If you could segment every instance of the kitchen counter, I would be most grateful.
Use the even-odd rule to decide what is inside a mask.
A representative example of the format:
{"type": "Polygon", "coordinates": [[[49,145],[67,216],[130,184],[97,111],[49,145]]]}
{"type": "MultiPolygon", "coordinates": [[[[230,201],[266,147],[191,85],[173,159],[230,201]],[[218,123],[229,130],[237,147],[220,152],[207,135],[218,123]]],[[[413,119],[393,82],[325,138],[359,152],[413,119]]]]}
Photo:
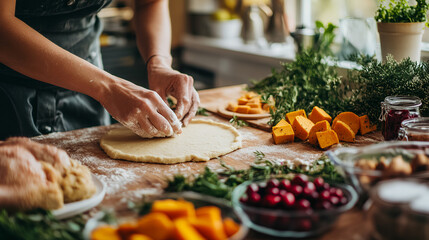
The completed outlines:
{"type": "MultiPolygon", "coordinates": [[[[142,196],[156,195],[162,193],[162,189],[166,186],[166,180],[176,174],[192,175],[202,172],[205,166],[214,169],[221,169],[219,161],[215,160],[202,163],[191,162],[172,165],[167,165],[143,163],[139,163],[110,159],[99,146],[99,140],[107,131],[119,127],[119,123],[109,126],[95,127],[60,133],[54,133],[33,138],[33,140],[54,145],[67,151],[72,158],[89,167],[92,172],[107,185],[107,193],[102,203],[89,213],[94,213],[102,209],[110,208],[115,210],[119,216],[127,214],[127,202],[140,200],[142,196]]],[[[258,151],[264,152],[267,158],[298,159],[316,159],[324,152],[304,143],[295,143],[279,145],[274,145],[270,133],[265,131],[250,127],[244,127],[238,129],[243,138],[243,148],[221,157],[226,163],[238,169],[247,168],[254,160],[253,152],[258,151]]],[[[332,230],[316,239],[368,239],[369,229],[369,223],[365,219],[365,214],[356,208],[342,215],[332,230]]],[[[210,109],[239,96],[243,86],[233,86],[229,87],[199,91],[202,105],[210,109]]],[[[357,142],[349,145],[364,145],[381,141],[381,134],[378,132],[357,137],[357,142]]],[[[272,239],[267,236],[251,231],[246,239],[272,239]]],[[[212,114],[208,117],[198,116],[198,118],[206,118],[221,122],[228,123],[228,119],[224,119],[212,114]]]]}

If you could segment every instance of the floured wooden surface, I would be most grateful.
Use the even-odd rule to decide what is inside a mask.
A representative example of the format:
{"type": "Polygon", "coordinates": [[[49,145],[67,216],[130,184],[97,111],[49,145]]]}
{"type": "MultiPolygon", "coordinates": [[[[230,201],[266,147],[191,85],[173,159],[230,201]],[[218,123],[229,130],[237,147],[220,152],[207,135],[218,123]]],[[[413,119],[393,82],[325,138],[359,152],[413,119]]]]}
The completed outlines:
{"type": "MultiPolygon", "coordinates": [[[[101,205],[92,212],[105,208],[113,208],[118,212],[126,210],[128,201],[137,201],[144,195],[152,195],[161,193],[162,188],[167,185],[165,180],[178,173],[189,175],[199,173],[208,165],[212,170],[221,168],[217,159],[202,163],[190,162],[171,165],[140,163],[110,159],[99,146],[100,139],[106,132],[121,125],[115,125],[89,128],[61,133],[54,133],[33,138],[33,140],[54,145],[67,151],[72,158],[89,167],[91,171],[107,184],[107,194],[101,205]]],[[[306,143],[297,143],[274,145],[270,133],[251,127],[244,127],[238,129],[243,139],[243,148],[221,157],[226,163],[239,169],[246,168],[255,160],[253,152],[258,151],[265,153],[267,158],[296,159],[316,159],[324,152],[306,143]]],[[[367,239],[367,232],[363,226],[368,225],[363,218],[363,212],[355,211],[343,215],[339,222],[331,232],[322,235],[320,239],[367,239]]],[[[357,136],[357,143],[347,145],[354,146],[378,142],[382,139],[382,135],[379,132],[362,136],[357,136]]],[[[201,91],[200,96],[202,102],[217,106],[217,98],[210,92],[201,91]]],[[[212,114],[208,117],[197,116],[199,118],[209,119],[229,124],[228,120],[212,114]]],[[[270,239],[266,237],[252,232],[247,239],[270,239]]],[[[228,91],[228,88],[220,90],[228,91]]]]}

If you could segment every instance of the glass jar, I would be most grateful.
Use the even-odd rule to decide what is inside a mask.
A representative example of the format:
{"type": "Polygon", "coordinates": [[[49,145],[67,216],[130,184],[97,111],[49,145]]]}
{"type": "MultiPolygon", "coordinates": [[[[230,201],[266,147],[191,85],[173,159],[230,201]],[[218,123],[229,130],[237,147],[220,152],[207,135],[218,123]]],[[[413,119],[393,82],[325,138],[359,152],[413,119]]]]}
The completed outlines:
{"type": "Polygon", "coordinates": [[[420,117],[420,112],[419,108],[422,104],[421,100],[417,97],[411,96],[387,96],[381,104],[381,112],[380,119],[382,122],[382,133],[385,140],[396,140],[398,137],[398,133],[401,126],[402,121],[413,118],[420,117]]]}
{"type": "Polygon", "coordinates": [[[410,141],[429,141],[429,117],[421,117],[417,118],[404,120],[401,124],[401,127],[399,131],[398,138],[399,140],[410,141]]]}

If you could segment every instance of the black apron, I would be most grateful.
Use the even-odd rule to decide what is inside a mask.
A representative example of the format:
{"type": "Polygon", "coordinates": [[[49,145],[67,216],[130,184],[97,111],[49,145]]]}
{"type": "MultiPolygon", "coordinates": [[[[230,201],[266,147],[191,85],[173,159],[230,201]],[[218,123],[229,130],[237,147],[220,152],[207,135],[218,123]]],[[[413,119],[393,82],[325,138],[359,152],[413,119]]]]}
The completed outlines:
{"type": "MultiPolygon", "coordinates": [[[[110,125],[110,118],[108,113],[97,101],[86,95],[61,88],[29,78],[15,71],[0,63],[0,140],[12,136],[34,136],[53,132],[64,131],[100,125],[110,125]]],[[[96,14],[100,9],[108,4],[112,0],[17,0],[15,16],[59,46],[101,68],[102,66],[99,43],[99,38],[102,28],[101,23],[96,14]]]]}

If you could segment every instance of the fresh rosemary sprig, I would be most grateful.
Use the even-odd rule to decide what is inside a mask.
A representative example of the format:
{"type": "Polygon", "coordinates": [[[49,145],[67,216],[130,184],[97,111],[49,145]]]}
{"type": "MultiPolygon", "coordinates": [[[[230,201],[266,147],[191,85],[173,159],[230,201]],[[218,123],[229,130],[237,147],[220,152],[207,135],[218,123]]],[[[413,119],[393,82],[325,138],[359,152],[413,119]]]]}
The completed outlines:
{"type": "Polygon", "coordinates": [[[344,179],[328,159],[325,155],[315,161],[308,171],[301,168],[300,167],[290,168],[286,165],[265,158],[265,154],[261,152],[255,152],[255,162],[247,169],[236,169],[227,165],[221,161],[222,170],[215,172],[206,167],[203,173],[187,178],[182,175],[175,175],[172,179],[168,181],[168,185],[164,191],[171,192],[192,191],[221,198],[230,199],[233,189],[238,185],[246,181],[251,180],[268,179],[272,177],[292,177],[287,174],[302,173],[312,176],[320,176],[331,182],[344,182],[344,179]]]}
{"type": "Polygon", "coordinates": [[[206,109],[202,107],[198,107],[198,109],[196,113],[196,115],[206,116],[210,116],[209,115],[206,109]]]}
{"type": "Polygon", "coordinates": [[[248,126],[248,123],[243,120],[237,119],[239,118],[235,115],[233,115],[233,116],[229,121],[234,127],[239,128],[246,126],[248,126]]]}
{"type": "Polygon", "coordinates": [[[39,210],[28,212],[19,212],[10,214],[5,210],[0,210],[0,235],[1,239],[28,240],[37,239],[52,240],[76,240],[83,239],[82,231],[86,222],[82,215],[79,215],[66,220],[58,220],[52,215],[50,211],[43,210],[39,210]]]}

